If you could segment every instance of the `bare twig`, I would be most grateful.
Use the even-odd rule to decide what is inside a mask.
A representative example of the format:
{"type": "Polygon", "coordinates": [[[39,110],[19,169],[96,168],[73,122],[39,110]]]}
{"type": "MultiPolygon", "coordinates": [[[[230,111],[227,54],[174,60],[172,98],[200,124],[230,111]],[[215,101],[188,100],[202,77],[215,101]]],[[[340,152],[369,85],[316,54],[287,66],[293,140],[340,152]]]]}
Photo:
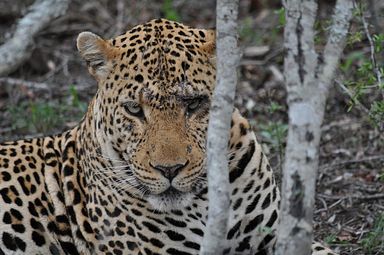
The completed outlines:
{"type": "Polygon", "coordinates": [[[69,0],[36,0],[36,2],[31,6],[28,14],[19,21],[15,32],[12,38],[5,43],[0,48],[0,76],[4,76],[13,71],[29,57],[33,50],[33,40],[36,34],[56,18],[64,14],[68,8],[69,0]]]}
{"type": "Polygon", "coordinates": [[[341,199],[339,200],[338,200],[331,205],[330,204],[329,209],[331,209],[342,202],[344,200],[341,199]]]}

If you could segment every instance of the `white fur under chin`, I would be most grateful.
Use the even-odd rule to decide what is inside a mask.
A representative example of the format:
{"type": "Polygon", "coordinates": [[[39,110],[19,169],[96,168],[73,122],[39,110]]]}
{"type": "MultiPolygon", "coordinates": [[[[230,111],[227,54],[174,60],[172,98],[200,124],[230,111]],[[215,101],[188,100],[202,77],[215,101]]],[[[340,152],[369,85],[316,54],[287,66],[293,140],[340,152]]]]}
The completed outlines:
{"type": "Polygon", "coordinates": [[[180,210],[188,206],[192,203],[192,200],[194,195],[191,193],[182,193],[176,196],[155,195],[149,195],[147,198],[148,201],[155,211],[156,210],[162,212],[164,212],[172,210],[180,210]]]}

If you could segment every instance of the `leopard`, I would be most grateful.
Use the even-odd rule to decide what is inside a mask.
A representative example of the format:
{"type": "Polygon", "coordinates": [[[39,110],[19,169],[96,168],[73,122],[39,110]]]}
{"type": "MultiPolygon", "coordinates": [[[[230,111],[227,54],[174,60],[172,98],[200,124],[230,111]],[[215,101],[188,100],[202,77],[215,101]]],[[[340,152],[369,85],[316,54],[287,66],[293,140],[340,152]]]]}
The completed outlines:
{"type": "MultiPolygon", "coordinates": [[[[206,144],[210,105],[216,81],[215,45],[216,33],[214,29],[203,29],[190,27],[177,22],[164,19],[156,19],[134,27],[127,32],[112,39],[105,39],[91,32],[81,32],[77,38],[77,48],[98,88],[81,121],[73,128],[56,135],[0,143],[0,254],[90,254],[181,255],[198,254],[207,229],[208,211],[208,198],[206,144]]],[[[268,160],[249,123],[235,107],[232,113],[227,152],[228,170],[222,173],[228,175],[230,186],[230,203],[228,225],[222,254],[271,254],[275,244],[279,218],[280,191],[268,160]]],[[[315,242],[312,247],[313,254],[336,254],[315,242]]]]}

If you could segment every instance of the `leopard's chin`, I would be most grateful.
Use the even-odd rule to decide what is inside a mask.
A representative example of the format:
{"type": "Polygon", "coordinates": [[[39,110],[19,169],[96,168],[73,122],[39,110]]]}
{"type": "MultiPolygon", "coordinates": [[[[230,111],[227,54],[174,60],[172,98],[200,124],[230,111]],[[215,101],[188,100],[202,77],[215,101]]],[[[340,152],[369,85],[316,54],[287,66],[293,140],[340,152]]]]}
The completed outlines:
{"type": "Polygon", "coordinates": [[[170,187],[165,191],[161,193],[156,195],[154,194],[148,195],[147,199],[150,204],[153,208],[155,210],[162,212],[164,212],[172,210],[180,210],[188,206],[192,203],[192,201],[194,194],[190,192],[182,192],[172,187],[170,187]]]}

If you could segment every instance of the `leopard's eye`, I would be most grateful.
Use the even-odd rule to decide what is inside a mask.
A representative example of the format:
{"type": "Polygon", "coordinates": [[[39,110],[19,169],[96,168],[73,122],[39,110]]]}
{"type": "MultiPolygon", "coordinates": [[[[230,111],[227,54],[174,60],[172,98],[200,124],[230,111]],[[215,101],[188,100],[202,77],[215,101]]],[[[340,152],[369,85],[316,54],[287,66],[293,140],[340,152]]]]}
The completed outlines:
{"type": "Polygon", "coordinates": [[[198,110],[201,106],[203,101],[203,98],[199,98],[201,97],[197,98],[196,98],[189,100],[187,105],[186,108],[188,114],[191,114],[198,110]]]}
{"type": "Polygon", "coordinates": [[[142,108],[138,103],[134,102],[128,102],[123,105],[125,110],[130,114],[137,117],[143,117],[144,115],[143,109],[142,108]]]}
{"type": "Polygon", "coordinates": [[[193,99],[187,106],[187,110],[190,112],[192,112],[196,110],[197,110],[198,106],[199,107],[202,100],[199,98],[195,99],[193,99]]]}

